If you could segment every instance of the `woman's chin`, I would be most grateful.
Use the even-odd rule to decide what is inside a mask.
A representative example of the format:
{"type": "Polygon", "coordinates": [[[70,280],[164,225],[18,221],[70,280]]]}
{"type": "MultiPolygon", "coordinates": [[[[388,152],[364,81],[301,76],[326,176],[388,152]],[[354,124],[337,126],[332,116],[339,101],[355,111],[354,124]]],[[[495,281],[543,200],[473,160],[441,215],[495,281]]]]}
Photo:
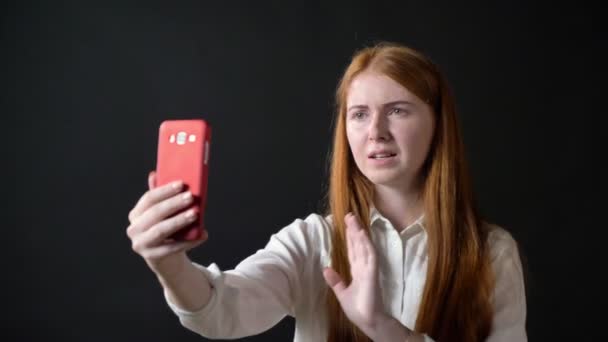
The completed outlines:
{"type": "Polygon", "coordinates": [[[369,181],[375,185],[384,186],[395,186],[399,184],[403,184],[404,179],[403,175],[392,170],[385,170],[381,171],[375,171],[365,174],[369,181]]]}

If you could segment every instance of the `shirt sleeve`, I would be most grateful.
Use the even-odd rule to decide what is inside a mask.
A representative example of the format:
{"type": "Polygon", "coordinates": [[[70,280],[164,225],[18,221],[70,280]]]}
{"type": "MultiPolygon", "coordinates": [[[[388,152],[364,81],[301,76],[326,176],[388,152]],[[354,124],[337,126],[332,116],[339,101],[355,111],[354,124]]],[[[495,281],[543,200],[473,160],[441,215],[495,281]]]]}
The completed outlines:
{"type": "Polygon", "coordinates": [[[183,310],[170,301],[165,291],[164,295],[167,304],[178,317],[183,326],[207,338],[220,339],[233,339],[258,334],[271,328],[287,315],[294,316],[294,309],[300,299],[301,287],[308,269],[305,265],[315,253],[315,241],[311,241],[314,237],[315,221],[311,215],[305,220],[298,219],[271,236],[265,247],[242,261],[232,270],[222,271],[214,262],[207,267],[192,263],[205,274],[212,286],[210,301],[202,308],[195,312],[183,310]]]}
{"type": "Polygon", "coordinates": [[[492,330],[486,342],[527,342],[526,323],[526,297],[523,270],[517,243],[507,231],[501,231],[498,245],[500,246],[494,254],[492,264],[495,274],[496,285],[493,299],[494,313],[492,330]]]}

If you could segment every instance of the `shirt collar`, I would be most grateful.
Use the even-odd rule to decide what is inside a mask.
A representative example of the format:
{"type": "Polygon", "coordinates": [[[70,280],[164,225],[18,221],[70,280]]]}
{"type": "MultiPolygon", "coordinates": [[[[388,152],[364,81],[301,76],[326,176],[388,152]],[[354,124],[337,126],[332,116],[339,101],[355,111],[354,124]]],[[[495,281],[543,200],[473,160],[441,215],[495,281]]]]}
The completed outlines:
{"type": "MultiPolygon", "coordinates": [[[[371,206],[370,211],[370,227],[372,227],[376,221],[380,220],[385,223],[387,227],[393,227],[390,221],[385,217],[373,206],[371,206]]],[[[401,230],[401,234],[420,228],[424,231],[426,229],[424,224],[425,222],[425,215],[423,212],[415,221],[408,226],[401,230]]]]}

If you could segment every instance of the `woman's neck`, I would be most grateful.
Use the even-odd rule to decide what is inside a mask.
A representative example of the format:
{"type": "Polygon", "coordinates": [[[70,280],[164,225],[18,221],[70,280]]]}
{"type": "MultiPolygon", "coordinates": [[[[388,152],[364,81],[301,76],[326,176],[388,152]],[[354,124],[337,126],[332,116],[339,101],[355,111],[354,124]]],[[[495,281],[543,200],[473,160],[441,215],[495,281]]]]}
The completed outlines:
{"type": "Polygon", "coordinates": [[[423,214],[423,205],[420,194],[420,190],[415,188],[403,189],[380,185],[375,185],[374,202],[375,207],[381,215],[388,219],[398,232],[400,232],[411,224],[423,214]]]}

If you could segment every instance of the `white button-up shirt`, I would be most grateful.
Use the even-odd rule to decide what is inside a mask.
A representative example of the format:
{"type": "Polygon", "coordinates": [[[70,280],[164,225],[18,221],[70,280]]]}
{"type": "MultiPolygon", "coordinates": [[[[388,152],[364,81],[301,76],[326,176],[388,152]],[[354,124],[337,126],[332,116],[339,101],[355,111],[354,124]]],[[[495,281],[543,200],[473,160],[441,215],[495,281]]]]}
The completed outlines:
{"type": "MultiPolygon", "coordinates": [[[[208,278],[212,286],[211,298],[205,307],[195,312],[183,310],[170,301],[165,293],[167,304],[177,316],[183,326],[207,338],[230,339],[258,334],[271,328],[287,315],[295,318],[295,342],[325,341],[328,330],[325,299],[328,289],[322,273],[323,267],[331,265],[331,218],[313,214],[303,219],[298,219],[271,236],[266,246],[242,261],[232,270],[223,271],[213,262],[207,267],[194,263],[208,278]]],[[[379,284],[386,312],[412,330],[415,326],[419,306],[426,279],[427,263],[427,237],[424,227],[424,215],[400,232],[372,207],[370,218],[371,236],[376,249],[379,271],[379,284]]],[[[493,299],[494,310],[493,325],[488,341],[494,342],[505,341],[511,342],[528,341],[525,328],[526,314],[526,301],[522,267],[516,242],[507,231],[493,224],[489,236],[492,264],[496,277],[496,286],[493,299]]],[[[432,341],[431,337],[425,336],[426,341],[432,341]]]]}

